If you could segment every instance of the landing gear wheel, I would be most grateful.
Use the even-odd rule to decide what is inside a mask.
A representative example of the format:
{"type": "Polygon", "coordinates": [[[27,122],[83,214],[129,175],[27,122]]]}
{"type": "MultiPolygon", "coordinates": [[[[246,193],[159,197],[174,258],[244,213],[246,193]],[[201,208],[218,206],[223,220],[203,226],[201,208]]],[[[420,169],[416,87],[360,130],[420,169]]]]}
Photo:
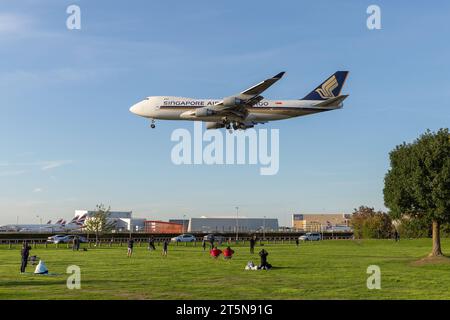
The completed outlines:
{"type": "Polygon", "coordinates": [[[231,129],[231,125],[229,123],[227,124],[226,124],[225,128],[226,126],[226,129],[230,130],[231,129]]]}
{"type": "Polygon", "coordinates": [[[155,122],[154,118],[153,120],[152,118],[150,127],[153,129],[156,127],[155,122]]]}
{"type": "Polygon", "coordinates": [[[236,123],[233,124],[233,129],[236,130],[239,128],[238,124],[236,123]]]}

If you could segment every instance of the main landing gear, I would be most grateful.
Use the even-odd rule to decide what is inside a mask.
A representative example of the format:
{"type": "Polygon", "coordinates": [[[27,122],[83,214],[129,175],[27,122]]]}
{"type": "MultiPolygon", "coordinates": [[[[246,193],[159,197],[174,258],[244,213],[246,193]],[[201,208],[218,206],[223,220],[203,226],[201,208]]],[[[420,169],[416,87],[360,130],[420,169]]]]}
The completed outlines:
{"type": "Polygon", "coordinates": [[[233,130],[237,130],[241,128],[238,122],[226,122],[225,124],[225,128],[230,132],[228,133],[233,133],[233,130]]]}
{"type": "Polygon", "coordinates": [[[152,118],[150,127],[153,129],[156,127],[155,122],[154,118],[153,120],[152,118]]]}

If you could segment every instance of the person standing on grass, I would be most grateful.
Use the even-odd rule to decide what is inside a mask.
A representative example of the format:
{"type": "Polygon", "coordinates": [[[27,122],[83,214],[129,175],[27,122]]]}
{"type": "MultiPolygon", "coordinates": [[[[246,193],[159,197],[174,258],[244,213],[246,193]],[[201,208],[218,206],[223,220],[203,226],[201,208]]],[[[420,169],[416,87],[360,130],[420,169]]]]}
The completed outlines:
{"type": "Polygon", "coordinates": [[[28,245],[27,241],[24,241],[22,246],[21,253],[21,273],[25,273],[25,269],[26,269],[29,256],[29,253],[31,249],[31,246],[28,245]]]}
{"type": "Polygon", "coordinates": [[[400,238],[399,234],[396,228],[394,231],[394,237],[396,242],[397,242],[401,239],[400,238]]]}
{"type": "Polygon", "coordinates": [[[214,235],[211,235],[210,242],[210,248],[211,250],[214,249],[214,242],[215,238],[214,235]]]}
{"type": "Polygon", "coordinates": [[[254,249],[256,242],[255,236],[254,238],[253,236],[250,240],[250,253],[252,254],[254,253],[254,249]]]}
{"type": "Polygon", "coordinates": [[[156,250],[154,243],[154,238],[152,237],[149,238],[149,243],[148,250],[156,250]]]}
{"type": "Polygon", "coordinates": [[[295,241],[297,248],[299,245],[299,240],[297,237],[295,241]]]}
{"type": "Polygon", "coordinates": [[[130,237],[128,243],[127,256],[130,257],[131,257],[133,252],[134,242],[135,241],[131,238],[130,237]]]}
{"type": "Polygon", "coordinates": [[[165,256],[167,256],[168,250],[168,241],[166,240],[164,240],[163,245],[163,251],[162,255],[165,256]]]}
{"type": "Polygon", "coordinates": [[[206,249],[206,242],[204,238],[202,241],[202,246],[204,252],[206,249]]]}

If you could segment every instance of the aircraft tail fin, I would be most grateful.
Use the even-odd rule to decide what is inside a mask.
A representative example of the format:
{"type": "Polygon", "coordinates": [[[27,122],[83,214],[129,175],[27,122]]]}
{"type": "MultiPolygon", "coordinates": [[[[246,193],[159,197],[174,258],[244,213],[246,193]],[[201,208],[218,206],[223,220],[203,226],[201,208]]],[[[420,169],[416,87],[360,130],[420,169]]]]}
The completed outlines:
{"type": "Polygon", "coordinates": [[[342,89],[349,72],[347,71],[337,71],[301,100],[315,100],[322,101],[334,98],[340,95],[342,89]]]}

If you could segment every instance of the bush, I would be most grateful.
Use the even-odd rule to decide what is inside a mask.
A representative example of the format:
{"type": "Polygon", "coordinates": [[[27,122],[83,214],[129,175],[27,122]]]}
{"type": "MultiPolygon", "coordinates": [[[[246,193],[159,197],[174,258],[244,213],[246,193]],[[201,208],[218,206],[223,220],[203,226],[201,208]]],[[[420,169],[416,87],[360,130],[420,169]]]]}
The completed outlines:
{"type": "Polygon", "coordinates": [[[356,239],[367,238],[376,238],[374,239],[391,238],[393,231],[392,223],[391,219],[387,213],[380,211],[376,211],[372,208],[364,206],[360,206],[359,208],[354,210],[351,220],[351,225],[354,231],[354,235],[356,239]]]}

